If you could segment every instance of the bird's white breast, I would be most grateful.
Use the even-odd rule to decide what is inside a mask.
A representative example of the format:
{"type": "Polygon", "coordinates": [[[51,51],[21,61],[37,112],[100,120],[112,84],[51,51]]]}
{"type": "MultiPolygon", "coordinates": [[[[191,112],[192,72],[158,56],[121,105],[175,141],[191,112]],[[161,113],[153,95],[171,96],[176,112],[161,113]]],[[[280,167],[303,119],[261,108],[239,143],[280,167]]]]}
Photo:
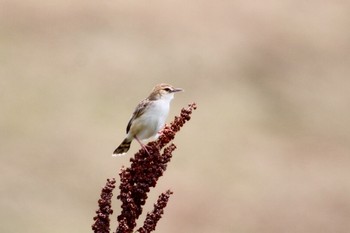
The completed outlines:
{"type": "Polygon", "coordinates": [[[151,103],[147,110],[144,113],[139,119],[135,120],[135,127],[137,124],[137,128],[142,129],[137,133],[137,137],[142,140],[147,139],[156,135],[158,132],[164,125],[169,112],[170,102],[171,99],[158,99],[160,100],[152,101],[151,103]]]}

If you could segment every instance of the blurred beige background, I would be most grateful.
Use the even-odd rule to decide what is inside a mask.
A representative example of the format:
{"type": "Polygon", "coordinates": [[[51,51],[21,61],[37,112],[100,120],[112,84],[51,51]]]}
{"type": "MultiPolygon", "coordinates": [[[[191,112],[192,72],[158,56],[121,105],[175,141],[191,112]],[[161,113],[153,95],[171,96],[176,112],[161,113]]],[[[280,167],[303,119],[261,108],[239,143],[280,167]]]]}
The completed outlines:
{"type": "MultiPolygon", "coordinates": [[[[164,82],[186,89],[174,99],[168,121],[191,101],[199,103],[192,119],[177,136],[175,142],[178,147],[165,175],[151,194],[145,212],[150,210],[158,195],[169,187],[175,191],[155,232],[228,233],[277,233],[284,232],[297,233],[350,232],[350,17],[350,1],[302,1],[274,0],[257,2],[245,1],[131,1],[3,0],[0,4],[0,182],[0,233],[35,232],[90,232],[101,188],[108,177],[118,177],[120,167],[129,163],[130,156],[140,147],[134,142],[128,157],[112,158],[111,153],[123,138],[127,122],[136,104],[147,95],[155,84],[164,82]]],[[[113,232],[121,203],[114,198],[113,232]]]]}

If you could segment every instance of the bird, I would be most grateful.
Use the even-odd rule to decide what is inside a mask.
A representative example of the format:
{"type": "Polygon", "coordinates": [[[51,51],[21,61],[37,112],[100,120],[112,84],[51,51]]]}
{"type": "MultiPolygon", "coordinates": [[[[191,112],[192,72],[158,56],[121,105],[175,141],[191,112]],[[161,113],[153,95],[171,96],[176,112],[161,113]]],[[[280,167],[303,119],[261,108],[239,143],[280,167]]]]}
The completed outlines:
{"type": "Polygon", "coordinates": [[[181,88],[176,88],[168,84],[162,83],[156,85],[152,90],[148,97],[140,102],[135,109],[127,125],[126,130],[126,137],[118,147],[113,151],[113,156],[121,156],[126,154],[130,148],[131,143],[135,138],[144,150],[148,153],[146,148],[141,141],[156,136],[161,129],[164,125],[169,112],[171,100],[174,98],[174,93],[185,91],[181,88]]]}

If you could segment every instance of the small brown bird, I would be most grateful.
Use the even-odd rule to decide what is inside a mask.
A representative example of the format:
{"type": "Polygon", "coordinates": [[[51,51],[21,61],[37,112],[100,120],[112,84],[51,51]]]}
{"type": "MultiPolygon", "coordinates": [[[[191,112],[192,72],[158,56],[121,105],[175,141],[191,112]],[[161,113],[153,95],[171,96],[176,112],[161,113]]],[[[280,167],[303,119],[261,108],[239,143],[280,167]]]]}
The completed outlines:
{"type": "Polygon", "coordinates": [[[113,156],[120,156],[126,154],[130,147],[132,141],[134,137],[147,152],[147,149],[146,149],[141,141],[155,136],[164,125],[169,112],[171,100],[174,98],[174,93],[179,92],[184,90],[180,88],[175,88],[168,84],[157,84],[153,89],[150,95],[145,99],[138,104],[127,126],[126,131],[127,134],[126,137],[121,144],[117,147],[113,153],[113,156]]]}

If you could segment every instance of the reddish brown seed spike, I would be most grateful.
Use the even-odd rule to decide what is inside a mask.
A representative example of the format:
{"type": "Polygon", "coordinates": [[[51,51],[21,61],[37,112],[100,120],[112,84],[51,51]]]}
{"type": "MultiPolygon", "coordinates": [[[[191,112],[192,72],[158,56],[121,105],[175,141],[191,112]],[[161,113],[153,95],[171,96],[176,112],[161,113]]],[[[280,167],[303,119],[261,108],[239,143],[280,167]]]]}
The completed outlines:
{"type": "MultiPolygon", "coordinates": [[[[146,145],[149,153],[144,150],[141,150],[135,154],[134,158],[130,160],[132,164],[129,168],[121,170],[120,175],[121,182],[119,187],[121,192],[118,197],[122,202],[122,213],[117,217],[119,224],[116,233],[124,233],[133,232],[136,225],[136,221],[142,212],[142,208],[146,201],[151,187],[155,186],[160,176],[162,176],[167,167],[167,163],[172,159],[172,153],[177,147],[173,144],[167,145],[170,141],[174,139],[176,134],[190,117],[189,117],[195,105],[191,103],[188,108],[181,110],[180,116],[175,117],[172,123],[164,128],[155,142],[151,142],[146,145]],[[163,153],[160,152],[164,148],[163,153]]],[[[148,224],[144,228],[140,228],[138,232],[151,232],[154,228],[163,213],[163,210],[171,193],[169,190],[164,197],[160,199],[156,209],[145,222],[148,224]]]]}

